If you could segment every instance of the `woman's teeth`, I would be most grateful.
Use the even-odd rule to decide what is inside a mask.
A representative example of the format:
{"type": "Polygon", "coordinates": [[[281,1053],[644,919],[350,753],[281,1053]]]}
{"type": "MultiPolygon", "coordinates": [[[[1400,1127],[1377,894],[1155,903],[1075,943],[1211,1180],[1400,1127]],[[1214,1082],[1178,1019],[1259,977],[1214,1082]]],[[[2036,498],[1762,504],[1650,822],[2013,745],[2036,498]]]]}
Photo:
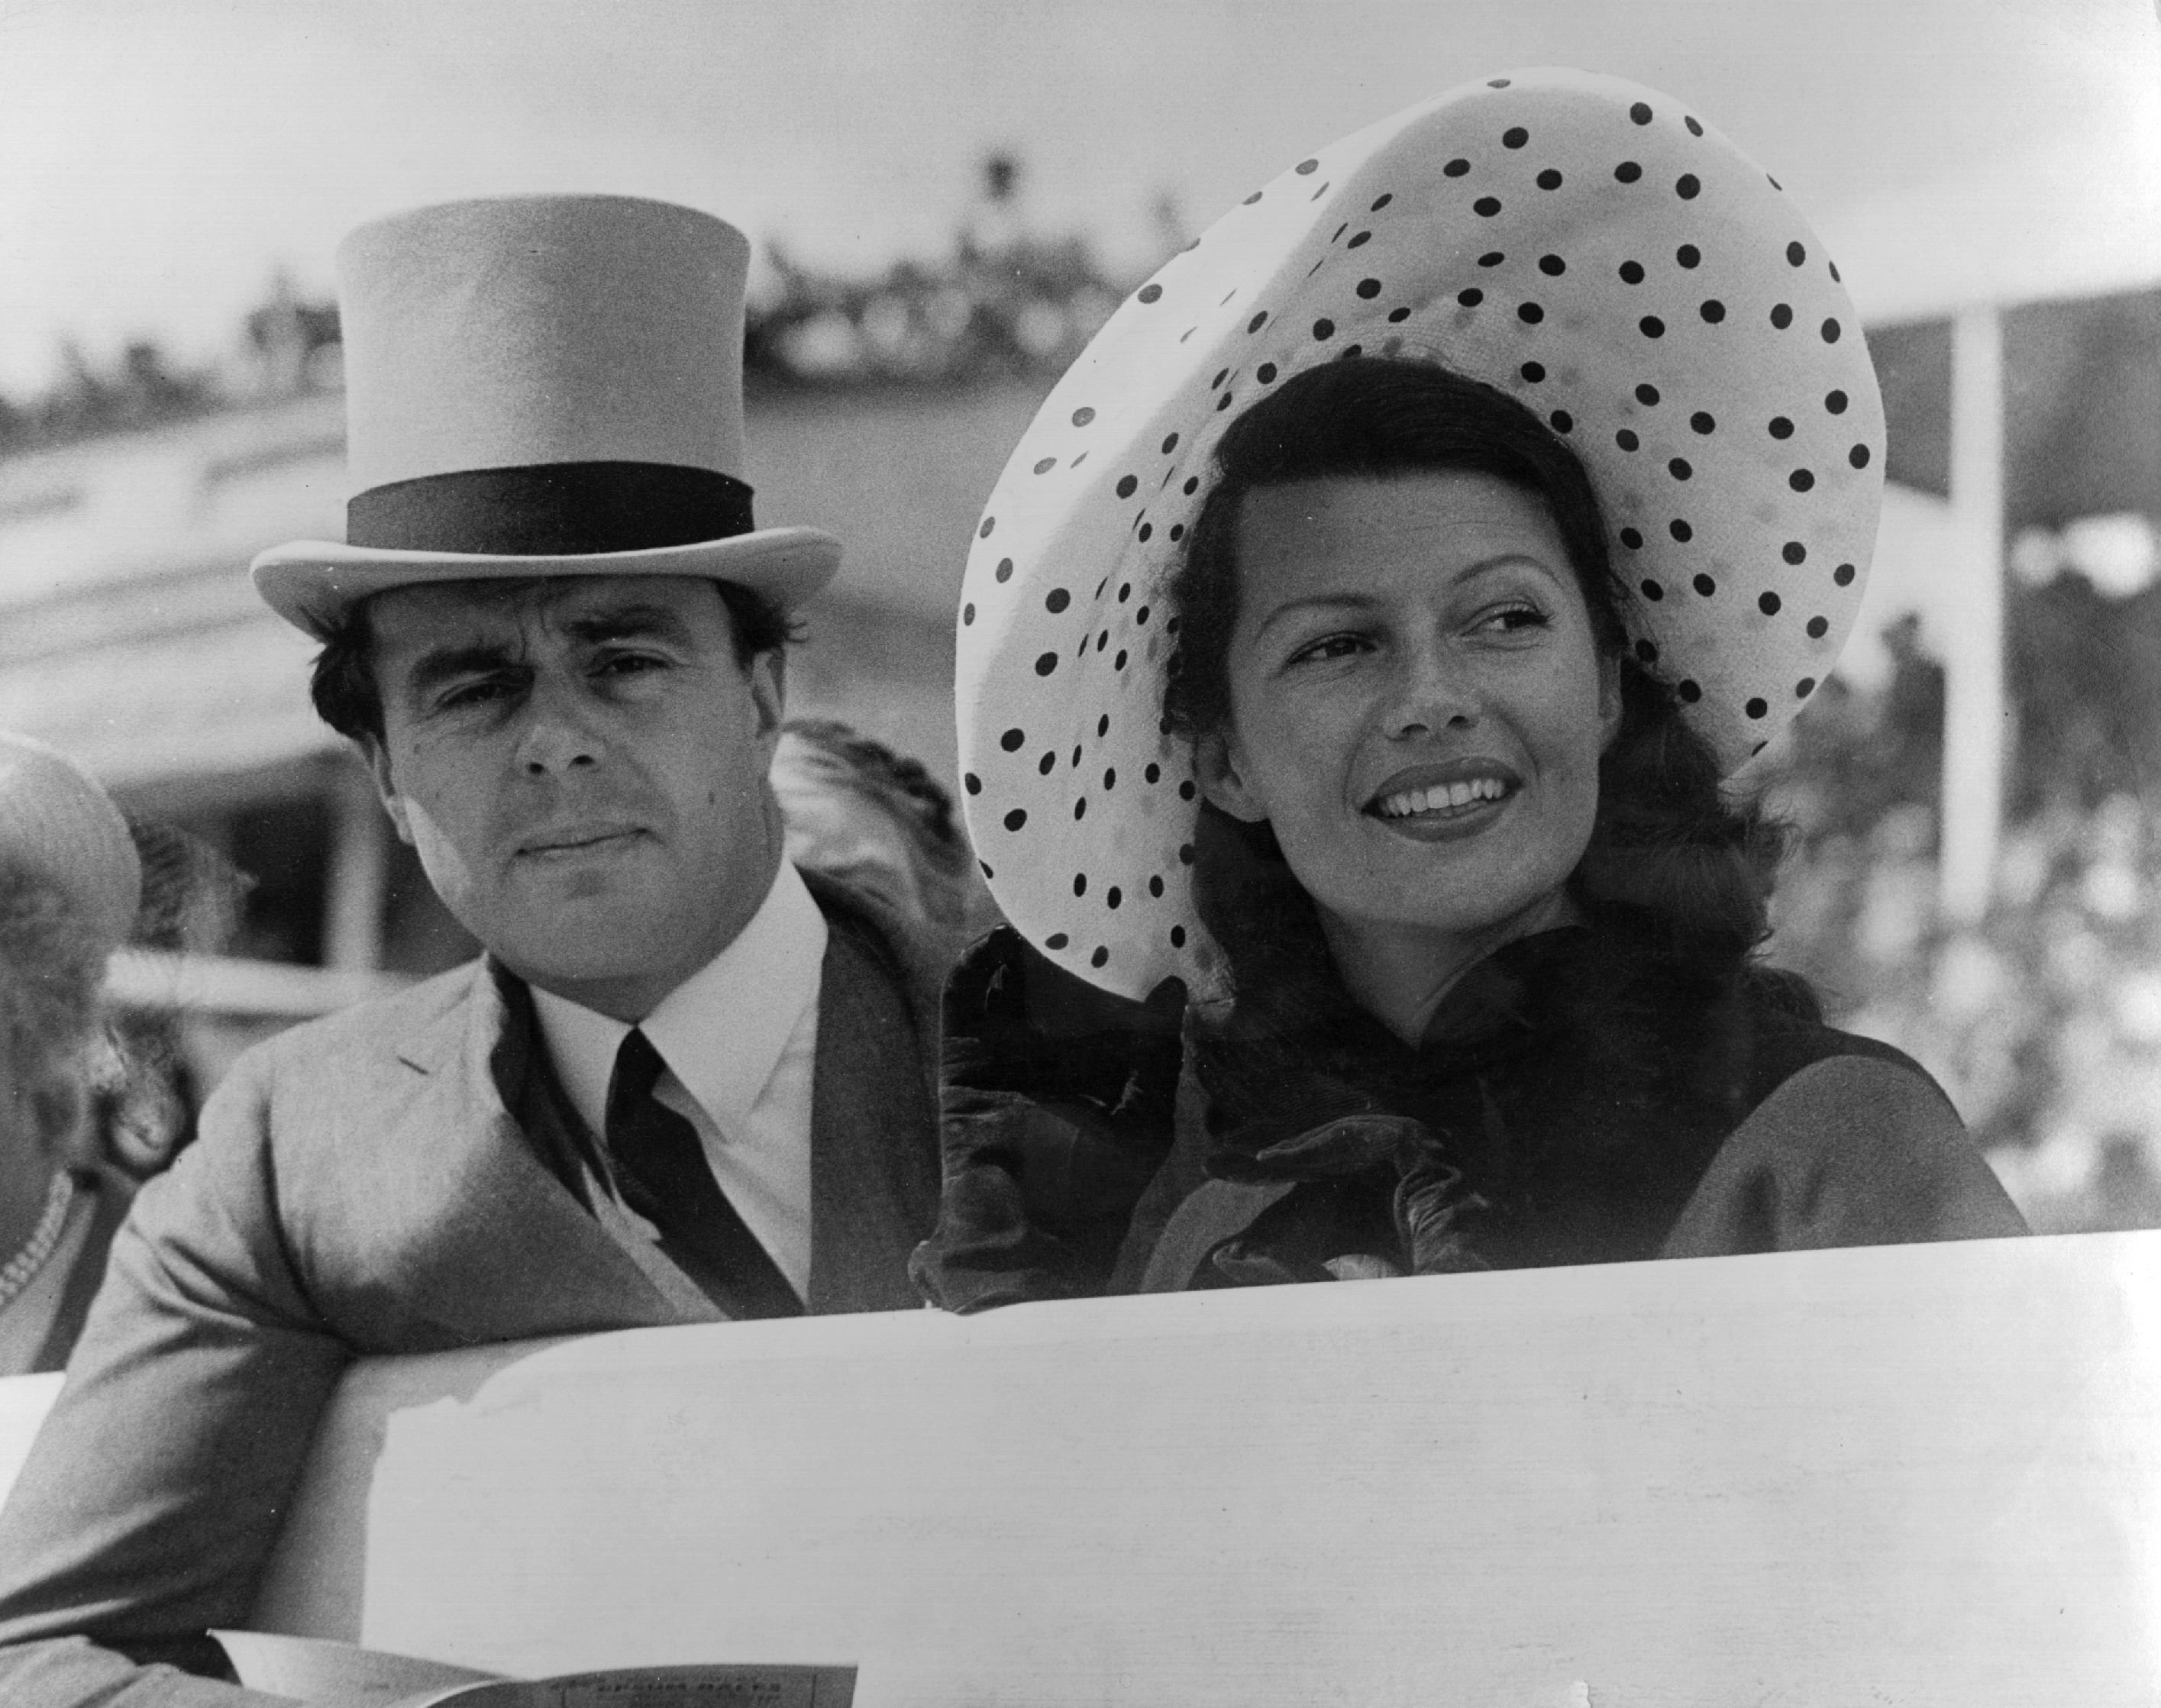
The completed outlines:
{"type": "Polygon", "coordinates": [[[1476,778],[1399,793],[1384,798],[1375,810],[1384,818],[1403,818],[1420,813],[1462,808],[1477,801],[1501,799],[1506,791],[1501,779],[1482,776],[1476,778]]]}

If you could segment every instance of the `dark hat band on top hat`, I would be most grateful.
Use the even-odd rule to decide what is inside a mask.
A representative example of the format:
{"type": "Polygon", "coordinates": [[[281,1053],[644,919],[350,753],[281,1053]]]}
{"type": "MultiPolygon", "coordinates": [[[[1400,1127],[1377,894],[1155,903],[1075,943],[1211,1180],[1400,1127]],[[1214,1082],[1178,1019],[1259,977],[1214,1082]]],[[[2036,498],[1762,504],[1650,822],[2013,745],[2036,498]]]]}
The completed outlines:
{"type": "Polygon", "coordinates": [[[582,461],[461,471],[387,483],[356,494],[347,503],[347,544],[375,549],[540,557],[601,555],[699,544],[753,533],[752,487],[735,477],[706,468],[635,461],[582,461]]]}

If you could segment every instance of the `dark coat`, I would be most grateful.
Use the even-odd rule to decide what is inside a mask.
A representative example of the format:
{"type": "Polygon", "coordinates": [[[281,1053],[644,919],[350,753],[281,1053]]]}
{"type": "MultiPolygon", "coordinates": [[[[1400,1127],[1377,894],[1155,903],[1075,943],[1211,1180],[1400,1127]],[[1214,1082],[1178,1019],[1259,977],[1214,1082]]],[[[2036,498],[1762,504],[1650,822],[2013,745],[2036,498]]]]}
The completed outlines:
{"type": "Polygon", "coordinates": [[[1342,1273],[1431,1273],[2022,1234],[2025,1226],[1933,1080],[1897,1049],[1825,1026],[1795,982],[1748,966],[1707,966],[1619,932],[1572,927],[1511,944],[1458,982],[1416,1047],[1404,1045],[1337,990],[1200,1023],[1169,997],[1147,1008],[1088,992],[1008,935],[979,945],[949,988],[944,1126],[945,1181],[938,1232],[915,1259],[918,1284],[950,1309],[972,1310],[1023,1299],[1334,1278],[1342,1273]]]}
{"type": "MultiPolygon", "coordinates": [[[[0,1518],[0,1700],[29,1708],[245,1702],[234,1688],[162,1672],[136,1672],[124,1656],[212,1664],[206,1628],[244,1624],[325,1406],[355,1357],[431,1352],[492,1342],[676,1324],[687,1320],[583,1206],[563,1176],[561,1136],[522,1127],[513,1111],[544,1127],[556,1098],[535,1094],[548,1073],[523,992],[499,970],[476,962],[402,993],[288,1032],[242,1058],[205,1108],[200,1139],[138,1195],[60,1398],[0,1518]]],[[[811,1310],[823,1313],[919,1308],[904,1265],[935,1215],[937,1173],[926,989],[872,924],[813,881],[829,924],[813,1081],[811,1310]]]]}

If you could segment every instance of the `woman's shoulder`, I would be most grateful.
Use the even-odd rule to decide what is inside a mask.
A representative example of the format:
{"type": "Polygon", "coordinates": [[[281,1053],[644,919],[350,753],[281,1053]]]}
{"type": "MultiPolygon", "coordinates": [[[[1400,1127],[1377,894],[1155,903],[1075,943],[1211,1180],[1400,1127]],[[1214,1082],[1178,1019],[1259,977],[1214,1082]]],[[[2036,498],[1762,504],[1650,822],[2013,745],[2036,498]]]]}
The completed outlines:
{"type": "Polygon", "coordinates": [[[1737,989],[1748,1039],[1750,1079],[1748,1107],[1756,1108],[1803,1070],[1834,1061],[1846,1065],[1826,1082],[1866,1084],[1893,1081],[1932,1097],[1955,1122],[1958,1119],[1952,1101],[1924,1066],[1895,1045],[1828,1023],[1814,990],[1797,975],[1759,963],[1746,968],[1737,989]]]}
{"type": "Polygon", "coordinates": [[[1885,1244],[2023,1234],[2027,1228],[1941,1086],[1919,1063],[1890,1044],[1836,1028],[1779,1000],[1775,992],[1751,999],[1755,1046],[1749,1110],[1720,1148],[1666,1242],[1666,1256],[1885,1244]]]}

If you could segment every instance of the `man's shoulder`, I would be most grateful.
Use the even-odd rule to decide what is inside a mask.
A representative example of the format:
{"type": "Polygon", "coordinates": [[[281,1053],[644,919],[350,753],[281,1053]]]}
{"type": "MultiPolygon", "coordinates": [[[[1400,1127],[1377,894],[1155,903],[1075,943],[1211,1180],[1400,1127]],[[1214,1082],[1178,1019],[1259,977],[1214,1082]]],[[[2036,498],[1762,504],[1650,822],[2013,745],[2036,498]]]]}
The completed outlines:
{"type": "Polygon", "coordinates": [[[331,1063],[351,1064],[371,1059],[396,1061],[402,1049],[413,1048],[453,1023],[476,993],[486,987],[488,976],[485,962],[476,959],[398,991],[368,999],[289,1028],[246,1052],[235,1065],[235,1073],[278,1080],[295,1072],[317,1074],[331,1063]]]}
{"type": "Polygon", "coordinates": [[[463,1060],[471,1036],[469,1006],[479,992],[494,993],[484,965],[476,962],[292,1028],[243,1052],[204,1105],[198,1136],[168,1174],[235,1198],[274,1193],[288,1213],[295,1193],[317,1203],[365,1190],[358,1183],[382,1167],[394,1133],[404,1146],[440,1143],[445,1136],[438,1128],[463,1106],[448,1103],[418,1127],[410,1117],[422,1099],[442,1097],[443,1073],[463,1060]]]}

